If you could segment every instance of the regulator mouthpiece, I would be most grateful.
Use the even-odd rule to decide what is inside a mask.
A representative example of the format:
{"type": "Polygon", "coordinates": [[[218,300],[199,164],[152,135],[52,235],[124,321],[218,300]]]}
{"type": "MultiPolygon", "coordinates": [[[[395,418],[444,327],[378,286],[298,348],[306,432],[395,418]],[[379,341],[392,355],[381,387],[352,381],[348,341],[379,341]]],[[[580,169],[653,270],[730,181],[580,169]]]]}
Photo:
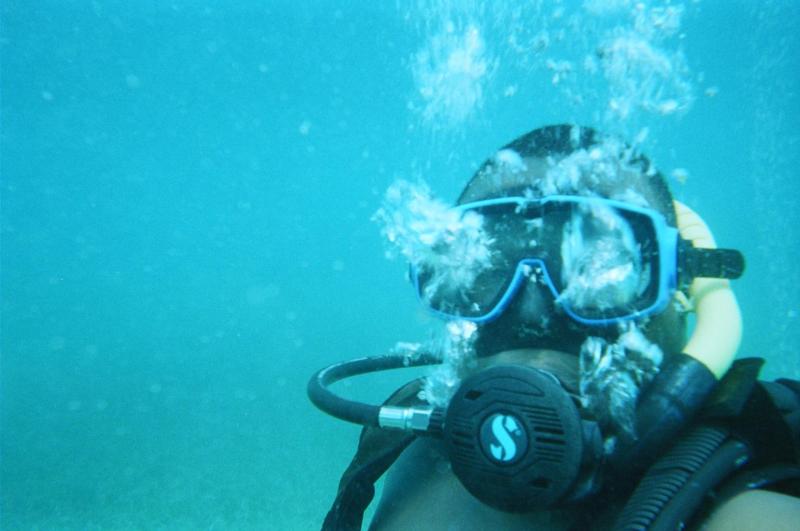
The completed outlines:
{"type": "Polygon", "coordinates": [[[581,472],[586,448],[584,424],[576,406],[557,380],[550,374],[530,367],[513,365],[491,367],[463,381],[450,403],[445,420],[444,437],[454,472],[470,493],[488,505],[504,511],[523,512],[555,505],[569,497],[581,472]]]}

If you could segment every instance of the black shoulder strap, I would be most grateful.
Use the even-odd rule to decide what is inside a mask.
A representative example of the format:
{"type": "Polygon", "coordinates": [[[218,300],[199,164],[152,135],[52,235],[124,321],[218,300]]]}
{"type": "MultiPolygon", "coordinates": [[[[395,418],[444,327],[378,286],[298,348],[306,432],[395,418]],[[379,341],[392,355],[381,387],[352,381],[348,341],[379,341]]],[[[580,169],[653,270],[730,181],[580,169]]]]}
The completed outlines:
{"type": "Polygon", "coordinates": [[[771,382],[756,379],[764,360],[759,358],[744,358],[736,361],[721,382],[716,392],[703,411],[703,420],[724,420],[733,435],[747,441],[752,451],[751,462],[756,465],[773,463],[777,461],[800,462],[800,381],[784,379],[771,382]]]}
{"type": "MultiPolygon", "coordinates": [[[[341,478],[336,498],[323,523],[322,531],[356,531],[361,529],[364,512],[374,497],[374,484],[389,468],[417,436],[411,433],[382,429],[375,427],[366,427],[362,430],[355,456],[341,478]]],[[[383,405],[410,405],[421,402],[417,397],[422,385],[422,380],[415,380],[396,391],[383,405]]]]}

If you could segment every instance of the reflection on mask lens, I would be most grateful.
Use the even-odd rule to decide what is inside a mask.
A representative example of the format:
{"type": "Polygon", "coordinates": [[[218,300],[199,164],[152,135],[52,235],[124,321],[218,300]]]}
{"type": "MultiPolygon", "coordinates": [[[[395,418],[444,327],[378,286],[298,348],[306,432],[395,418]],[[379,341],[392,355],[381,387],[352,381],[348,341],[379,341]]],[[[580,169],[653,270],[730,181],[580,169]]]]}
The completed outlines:
{"type": "Polygon", "coordinates": [[[641,246],[636,242],[631,224],[614,209],[600,204],[582,204],[573,208],[569,221],[564,225],[561,247],[562,268],[561,281],[564,288],[559,297],[559,302],[569,306],[575,312],[589,317],[594,315],[627,313],[632,309],[649,282],[650,276],[649,265],[642,263],[641,246]]]}

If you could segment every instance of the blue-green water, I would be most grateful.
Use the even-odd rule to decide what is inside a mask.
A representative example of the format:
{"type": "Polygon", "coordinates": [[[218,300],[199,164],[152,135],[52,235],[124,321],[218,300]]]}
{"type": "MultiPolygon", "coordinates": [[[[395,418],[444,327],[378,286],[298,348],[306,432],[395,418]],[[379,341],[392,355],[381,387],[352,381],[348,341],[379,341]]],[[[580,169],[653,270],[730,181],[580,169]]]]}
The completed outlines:
{"type": "MultiPolygon", "coordinates": [[[[678,31],[648,41],[677,61],[661,86],[683,110],[673,114],[636,107],[630,117],[608,116],[608,100],[620,81],[592,70],[584,59],[617,28],[630,29],[633,2],[609,1],[616,14],[598,14],[598,2],[540,2],[521,9],[515,2],[307,2],[100,2],[11,0],[1,7],[2,349],[1,525],[3,529],[311,529],[319,526],[355,446],[358,430],[320,414],[305,399],[305,381],[320,365],[358,355],[383,353],[398,341],[423,340],[434,323],[420,310],[404,279],[404,264],[386,260],[378,225],[370,220],[385,189],[397,178],[424,178],[438,195],[451,199],[478,164],[495,149],[536,126],[566,121],[593,125],[632,137],[649,128],[642,147],[667,175],[676,196],[702,213],[722,245],[741,249],[748,258],[748,274],[735,284],[746,324],[741,354],[768,357],[768,376],[800,375],[797,350],[800,303],[798,172],[800,165],[800,4],[793,1],[685,1],[678,31]],[[465,66],[436,70],[457,50],[469,51],[465,66]]],[[[379,401],[402,377],[367,380],[353,394],[379,401]]],[[[621,81],[633,81],[633,104],[650,75],[634,62],[621,81]]],[[[681,4],[646,1],[648,9],[681,4]]]]}

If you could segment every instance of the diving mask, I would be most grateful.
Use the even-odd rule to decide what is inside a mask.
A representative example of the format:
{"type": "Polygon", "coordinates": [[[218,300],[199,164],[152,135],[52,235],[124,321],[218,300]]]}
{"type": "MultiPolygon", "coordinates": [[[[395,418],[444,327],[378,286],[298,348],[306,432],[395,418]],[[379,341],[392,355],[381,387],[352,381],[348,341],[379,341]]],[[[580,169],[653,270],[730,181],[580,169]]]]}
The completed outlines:
{"type": "Polygon", "coordinates": [[[456,318],[481,323],[496,319],[508,306],[525,282],[536,281],[545,285],[559,305],[572,319],[583,324],[599,326],[645,317],[663,310],[679,285],[696,277],[738,278],[745,266],[739,251],[719,249],[694,249],[688,242],[681,240],[677,229],[668,225],[663,215],[654,210],[615,200],[595,197],[554,195],[539,199],[520,197],[505,197],[472,202],[454,207],[462,217],[479,215],[489,243],[489,263],[467,284],[454,285],[433,280],[446,276],[457,277],[453,272],[441,271],[457,264],[457,260],[412,264],[411,278],[421,300],[435,313],[446,318],[456,318]]]}

